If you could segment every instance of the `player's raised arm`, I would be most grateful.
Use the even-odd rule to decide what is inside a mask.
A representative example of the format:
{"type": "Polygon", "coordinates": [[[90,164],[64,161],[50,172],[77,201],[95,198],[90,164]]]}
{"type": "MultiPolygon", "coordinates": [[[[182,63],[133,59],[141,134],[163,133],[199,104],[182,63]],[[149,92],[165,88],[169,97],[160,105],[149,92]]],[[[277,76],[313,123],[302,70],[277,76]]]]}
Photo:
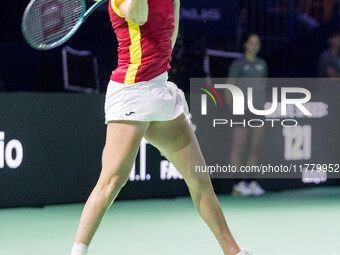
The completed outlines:
{"type": "Polygon", "coordinates": [[[177,39],[179,27],[180,11],[180,0],[175,0],[173,1],[174,9],[174,16],[175,24],[175,28],[174,32],[172,36],[172,48],[174,48],[177,39]]]}
{"type": "Polygon", "coordinates": [[[120,14],[125,18],[139,25],[143,25],[147,20],[148,18],[148,5],[147,0],[114,0],[116,5],[119,9],[120,14]]]}

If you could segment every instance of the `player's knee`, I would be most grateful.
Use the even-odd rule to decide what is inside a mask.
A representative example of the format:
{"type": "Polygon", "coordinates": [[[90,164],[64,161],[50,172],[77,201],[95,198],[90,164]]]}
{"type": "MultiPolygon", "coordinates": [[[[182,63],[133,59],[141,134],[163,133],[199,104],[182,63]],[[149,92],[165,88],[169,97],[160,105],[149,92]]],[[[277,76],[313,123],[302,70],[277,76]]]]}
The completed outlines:
{"type": "Polygon", "coordinates": [[[108,192],[113,193],[119,192],[125,185],[127,181],[127,178],[125,177],[120,176],[116,176],[111,178],[107,187],[108,192]]]}
{"type": "Polygon", "coordinates": [[[187,182],[188,187],[192,190],[201,190],[201,191],[211,187],[211,182],[209,178],[190,178],[187,182]]]}
{"type": "Polygon", "coordinates": [[[98,187],[101,193],[109,198],[115,198],[127,182],[127,177],[119,175],[108,178],[100,180],[98,183],[98,187]]]}

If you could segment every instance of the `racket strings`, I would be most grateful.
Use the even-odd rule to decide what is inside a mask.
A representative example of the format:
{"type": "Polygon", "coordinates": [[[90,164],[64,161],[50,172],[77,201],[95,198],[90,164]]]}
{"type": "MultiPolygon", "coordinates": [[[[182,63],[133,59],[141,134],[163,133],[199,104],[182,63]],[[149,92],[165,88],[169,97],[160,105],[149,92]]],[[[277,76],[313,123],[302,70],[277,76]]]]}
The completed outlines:
{"type": "Polygon", "coordinates": [[[83,7],[83,2],[80,0],[44,0],[40,1],[35,1],[28,12],[26,16],[24,27],[25,35],[32,45],[39,46],[51,45],[65,37],[74,27],[79,21],[84,12],[83,7]]]}

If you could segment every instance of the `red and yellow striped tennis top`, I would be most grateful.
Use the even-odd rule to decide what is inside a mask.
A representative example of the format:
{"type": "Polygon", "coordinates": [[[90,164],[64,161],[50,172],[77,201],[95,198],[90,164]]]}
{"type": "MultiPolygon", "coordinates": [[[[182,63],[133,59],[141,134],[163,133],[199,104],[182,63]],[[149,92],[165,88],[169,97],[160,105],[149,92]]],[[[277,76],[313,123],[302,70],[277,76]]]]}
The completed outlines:
{"type": "Polygon", "coordinates": [[[170,65],[172,50],[172,37],[174,30],[174,15],[173,0],[148,0],[149,12],[147,21],[144,25],[140,26],[124,18],[119,12],[114,0],[110,0],[109,5],[109,9],[110,19],[118,41],[118,66],[112,73],[111,80],[120,83],[131,84],[150,80],[170,69],[170,65]]]}

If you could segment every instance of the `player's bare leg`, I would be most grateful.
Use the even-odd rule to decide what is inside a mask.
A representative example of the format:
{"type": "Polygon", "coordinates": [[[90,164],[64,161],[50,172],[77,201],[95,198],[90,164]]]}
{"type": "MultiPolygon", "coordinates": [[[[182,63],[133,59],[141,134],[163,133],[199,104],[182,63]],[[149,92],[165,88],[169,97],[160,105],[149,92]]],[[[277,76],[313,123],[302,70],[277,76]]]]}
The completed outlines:
{"type": "Polygon", "coordinates": [[[241,251],[234,239],[228,227],[221,208],[212,186],[210,178],[190,178],[190,164],[199,165],[205,165],[204,160],[194,133],[191,129],[185,116],[183,114],[174,120],[163,122],[151,122],[149,127],[144,137],[165,155],[167,159],[171,161],[181,174],[187,184],[194,204],[198,212],[214,234],[221,246],[225,255],[235,255],[241,251]]]}
{"type": "Polygon", "coordinates": [[[104,155],[103,167],[98,181],[87,201],[83,210],[80,221],[75,241],[76,244],[82,243],[88,247],[104,215],[120,191],[127,181],[139,148],[140,142],[149,124],[148,122],[131,122],[118,121],[116,122],[112,122],[107,125],[107,134],[104,155]]]}

